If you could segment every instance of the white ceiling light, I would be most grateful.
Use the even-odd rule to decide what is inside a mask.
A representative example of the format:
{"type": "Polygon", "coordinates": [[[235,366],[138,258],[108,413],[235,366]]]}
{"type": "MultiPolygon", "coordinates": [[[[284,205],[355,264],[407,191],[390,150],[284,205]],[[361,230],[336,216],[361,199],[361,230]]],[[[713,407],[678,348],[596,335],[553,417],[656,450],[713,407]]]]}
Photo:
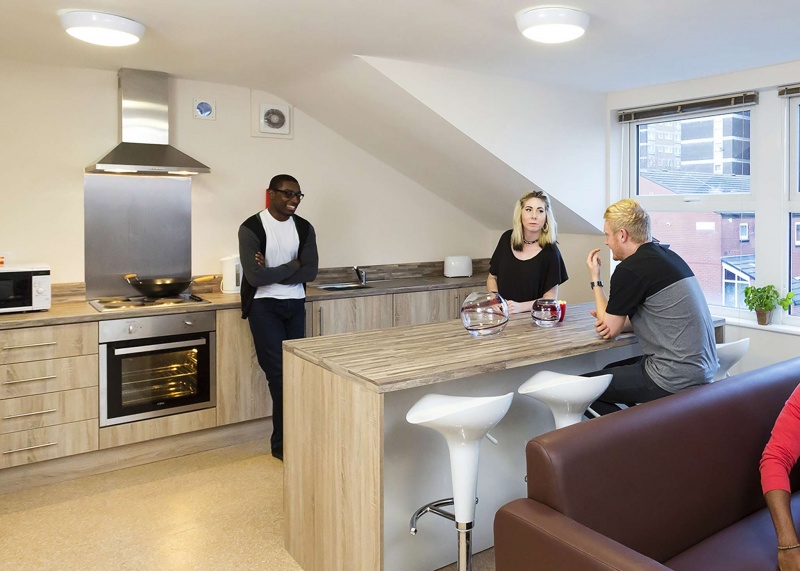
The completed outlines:
{"type": "Polygon", "coordinates": [[[88,11],[67,11],[59,15],[61,22],[67,33],[76,38],[89,43],[105,46],[123,46],[137,43],[145,33],[145,26],[135,21],[115,15],[88,11]]]}
{"type": "Polygon", "coordinates": [[[531,40],[544,43],[561,43],[576,39],[583,35],[589,24],[590,19],[588,15],[578,10],[562,7],[545,7],[528,8],[517,13],[516,18],[517,25],[521,33],[531,40]]]}

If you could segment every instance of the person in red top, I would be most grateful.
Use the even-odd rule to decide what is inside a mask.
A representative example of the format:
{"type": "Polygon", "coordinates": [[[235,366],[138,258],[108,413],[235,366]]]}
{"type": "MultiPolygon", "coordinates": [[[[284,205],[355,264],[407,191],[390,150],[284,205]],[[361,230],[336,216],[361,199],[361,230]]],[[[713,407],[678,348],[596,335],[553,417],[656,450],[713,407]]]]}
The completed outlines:
{"type": "Polygon", "coordinates": [[[762,489],[776,531],[778,542],[778,563],[780,571],[800,571],[800,543],[792,516],[790,503],[791,497],[789,474],[800,456],[800,386],[798,386],[787,401],[778,417],[771,433],[771,437],[764,450],[760,463],[760,469],[762,489]]]}

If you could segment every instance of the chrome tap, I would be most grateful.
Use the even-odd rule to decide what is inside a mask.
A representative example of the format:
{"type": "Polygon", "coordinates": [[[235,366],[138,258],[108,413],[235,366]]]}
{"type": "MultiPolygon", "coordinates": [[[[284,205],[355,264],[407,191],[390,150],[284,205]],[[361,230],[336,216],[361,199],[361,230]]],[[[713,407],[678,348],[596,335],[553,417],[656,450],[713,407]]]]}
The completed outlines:
{"type": "Polygon", "coordinates": [[[367,283],[367,278],[366,271],[361,269],[357,266],[353,266],[353,268],[357,275],[359,280],[362,285],[366,285],[367,283]]]}

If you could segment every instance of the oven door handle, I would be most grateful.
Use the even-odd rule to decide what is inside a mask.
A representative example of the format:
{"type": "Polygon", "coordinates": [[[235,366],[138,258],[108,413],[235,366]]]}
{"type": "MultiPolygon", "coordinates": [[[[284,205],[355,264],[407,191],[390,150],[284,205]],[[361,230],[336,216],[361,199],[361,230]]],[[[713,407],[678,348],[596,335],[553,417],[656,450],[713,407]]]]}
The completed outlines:
{"type": "Polygon", "coordinates": [[[167,349],[172,349],[188,347],[193,347],[206,344],[206,338],[200,338],[193,340],[158,344],[121,348],[113,348],[115,355],[137,354],[167,349]]]}

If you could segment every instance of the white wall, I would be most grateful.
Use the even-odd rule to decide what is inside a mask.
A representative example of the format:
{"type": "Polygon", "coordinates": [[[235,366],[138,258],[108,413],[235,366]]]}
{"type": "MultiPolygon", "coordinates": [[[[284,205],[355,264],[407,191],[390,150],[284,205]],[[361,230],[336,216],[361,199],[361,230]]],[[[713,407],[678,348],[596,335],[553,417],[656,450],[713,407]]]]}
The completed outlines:
{"type": "MultiPolygon", "coordinates": [[[[290,139],[251,137],[250,89],[234,86],[174,79],[170,81],[171,142],[178,148],[210,166],[212,173],[193,178],[193,274],[219,272],[219,258],[237,252],[236,234],[239,223],[264,205],[264,190],[272,175],[284,172],[296,175],[306,196],[299,212],[313,223],[318,233],[322,267],[440,260],[453,253],[487,258],[495,246],[497,234],[304,114],[301,109],[294,109],[294,137],[290,139]],[[192,118],[194,97],[215,99],[217,110],[215,122],[192,118]]],[[[4,110],[4,125],[0,142],[0,187],[3,200],[0,212],[0,249],[8,263],[38,261],[51,263],[54,282],[83,282],[83,168],[112,148],[118,141],[116,72],[44,66],[0,60],[0,104],[4,110]]],[[[254,95],[265,102],[280,101],[266,92],[254,95]]]]}
{"type": "Polygon", "coordinates": [[[536,83],[405,61],[371,57],[363,57],[367,62],[427,106],[500,159],[598,228],[602,228],[602,214],[607,205],[605,192],[606,174],[605,138],[606,118],[603,94],[564,88],[545,87],[536,83]]]}
{"type": "MultiPolygon", "coordinates": [[[[589,286],[590,278],[585,261],[589,252],[595,248],[604,248],[604,236],[585,235],[579,234],[558,234],[558,245],[566,265],[569,278],[567,282],[559,287],[559,298],[565,300],[570,304],[593,302],[593,294],[589,286]]],[[[608,284],[608,263],[602,267],[603,279],[608,284]]]]}
{"type": "Polygon", "coordinates": [[[91,161],[99,158],[117,142],[115,75],[107,72],[34,66],[0,60],[0,107],[3,111],[3,125],[0,132],[0,253],[5,253],[7,265],[19,262],[43,262],[52,264],[54,281],[83,281],[83,169],[91,161]]]}
{"type": "Polygon", "coordinates": [[[729,372],[734,375],[793,358],[800,357],[800,339],[797,331],[791,332],[786,330],[782,331],[775,327],[752,325],[745,327],[733,324],[725,324],[725,341],[730,342],[745,338],[750,338],[750,345],[747,355],[736,365],[729,372]]]}

